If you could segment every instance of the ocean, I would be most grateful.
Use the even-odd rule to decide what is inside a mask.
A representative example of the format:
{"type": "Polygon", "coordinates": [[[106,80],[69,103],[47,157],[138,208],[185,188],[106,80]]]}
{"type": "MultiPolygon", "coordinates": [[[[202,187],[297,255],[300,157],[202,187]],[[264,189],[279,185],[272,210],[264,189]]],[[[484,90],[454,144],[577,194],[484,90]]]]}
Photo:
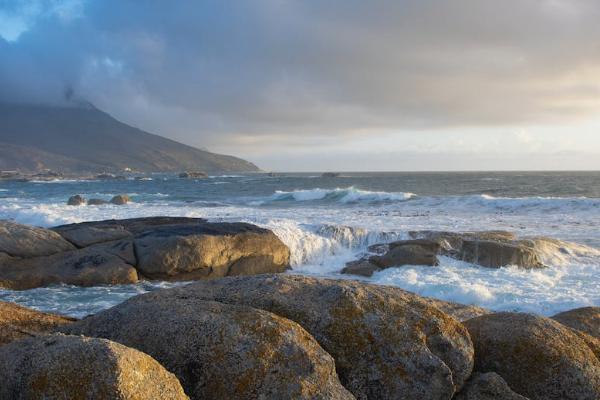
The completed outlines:
{"type": "MultiPolygon", "coordinates": [[[[432,268],[413,266],[387,269],[363,280],[379,284],[392,285],[426,296],[485,307],[495,310],[532,312],[547,315],[582,306],[600,306],[600,172],[500,172],[422,173],[344,173],[337,177],[323,177],[318,173],[261,174],[218,176],[197,180],[179,179],[176,175],[154,174],[143,180],[74,180],[43,182],[0,182],[0,219],[12,219],[18,222],[46,227],[82,221],[159,215],[201,217],[214,221],[245,221],[273,230],[291,249],[292,273],[348,279],[360,279],[338,273],[347,261],[353,260],[371,244],[407,238],[410,230],[470,231],[475,230],[508,230],[522,237],[549,236],[590,246],[588,253],[574,257],[560,257],[544,270],[526,270],[513,267],[490,269],[443,257],[439,267],[432,268]],[[129,194],[134,202],[127,205],[67,206],[66,201],[71,195],[80,194],[87,198],[109,199],[120,193],[129,194]]],[[[41,310],[81,317],[115,305],[131,296],[151,290],[183,284],[168,282],[141,282],[137,284],[86,288],[59,286],[22,291],[0,290],[0,300],[12,301],[41,310]]]]}

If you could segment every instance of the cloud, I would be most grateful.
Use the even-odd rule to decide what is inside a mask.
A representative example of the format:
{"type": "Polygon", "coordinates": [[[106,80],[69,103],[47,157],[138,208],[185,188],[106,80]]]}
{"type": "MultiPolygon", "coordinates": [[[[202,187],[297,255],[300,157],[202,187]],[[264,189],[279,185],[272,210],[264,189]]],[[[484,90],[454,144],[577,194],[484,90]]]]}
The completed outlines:
{"type": "Polygon", "coordinates": [[[594,0],[496,0],[300,1],[284,0],[175,2],[119,0],[73,0],[69,2],[18,2],[20,6],[0,13],[25,20],[19,34],[0,34],[10,41],[0,39],[0,100],[48,102],[63,102],[66,87],[130,123],[186,141],[212,144],[273,141],[292,142],[299,136],[361,136],[366,131],[453,129],[464,127],[491,127],[540,124],[574,124],[600,112],[600,3],[594,0]],[[33,4],[38,12],[26,12],[33,4]]]}

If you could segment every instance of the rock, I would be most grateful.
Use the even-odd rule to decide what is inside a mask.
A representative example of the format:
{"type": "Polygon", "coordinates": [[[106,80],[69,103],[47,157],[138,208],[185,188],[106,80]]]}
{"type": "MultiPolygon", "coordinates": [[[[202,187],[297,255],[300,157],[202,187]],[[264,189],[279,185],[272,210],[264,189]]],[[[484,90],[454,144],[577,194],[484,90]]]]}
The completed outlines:
{"type": "Polygon", "coordinates": [[[24,259],[3,260],[0,264],[0,286],[11,289],[20,290],[47,286],[53,284],[69,284],[81,286],[93,286],[105,284],[124,284],[137,282],[138,278],[136,269],[121,258],[104,249],[91,247],[56,254],[49,256],[24,259]]]}
{"type": "Polygon", "coordinates": [[[600,307],[583,307],[560,313],[553,316],[552,318],[560,323],[573,329],[578,330],[592,336],[600,339],[600,307]]]}
{"type": "Polygon", "coordinates": [[[61,252],[75,249],[75,247],[64,239],[57,233],[50,230],[18,224],[7,220],[0,220],[0,251],[10,256],[27,258],[32,257],[47,256],[61,252]]]}
{"type": "Polygon", "coordinates": [[[464,240],[460,255],[462,260],[468,262],[480,265],[486,267],[496,268],[511,265],[515,265],[527,268],[544,268],[545,266],[539,258],[534,248],[523,241],[509,243],[489,241],[469,240],[464,240]]]}
{"type": "Polygon", "coordinates": [[[129,238],[133,238],[132,233],[128,231],[122,226],[118,225],[98,226],[83,223],[85,224],[77,224],[65,225],[53,228],[51,229],[58,233],[69,242],[80,248],[95,244],[129,238]]]}
{"type": "Polygon", "coordinates": [[[151,355],[179,378],[183,386],[192,399],[353,399],[352,395],[342,387],[336,375],[334,361],[305,330],[295,323],[268,312],[247,307],[200,300],[185,295],[163,296],[164,290],[133,298],[113,308],[87,318],[64,329],[65,332],[107,338],[137,349],[151,355]]]}
{"type": "Polygon", "coordinates": [[[546,264],[542,263],[541,250],[538,243],[532,240],[518,240],[513,233],[502,231],[467,232],[461,233],[437,231],[413,231],[408,234],[413,238],[424,239],[437,242],[440,246],[438,254],[449,256],[468,262],[491,268],[497,268],[511,265],[515,265],[526,268],[544,268],[546,264]]]}
{"type": "MultiPolygon", "coordinates": [[[[204,279],[226,276],[284,272],[289,266],[290,250],[269,230],[245,223],[210,223],[198,218],[164,217],[121,219],[65,225],[48,230],[38,229],[41,233],[52,236],[70,250],[47,257],[14,257],[0,248],[0,288],[25,289],[56,283],[80,285],[117,284],[137,282],[138,274],[146,278],[175,280],[204,279]]],[[[21,249],[0,235],[0,245],[5,243],[5,250],[21,249]]],[[[32,240],[24,245],[38,243],[32,240]]],[[[23,250],[32,250],[24,246],[23,250]]]]}
{"type": "Polygon", "coordinates": [[[493,372],[483,373],[485,374],[476,373],[471,377],[465,386],[455,398],[455,400],[528,400],[527,398],[520,395],[511,390],[507,383],[497,374],[493,372]]]}
{"type": "Polygon", "coordinates": [[[522,313],[495,313],[474,318],[464,322],[470,333],[475,349],[475,372],[495,372],[501,376],[514,391],[532,399],[591,400],[600,398],[600,361],[584,341],[570,329],[551,319],[522,313]]]}
{"type": "Polygon", "coordinates": [[[339,177],[340,175],[340,173],[334,172],[326,172],[321,175],[322,178],[332,178],[339,177]]]}
{"type": "Polygon", "coordinates": [[[197,172],[191,171],[186,171],[188,172],[183,172],[179,174],[179,178],[184,179],[204,179],[209,177],[207,173],[196,171],[197,172]]]}
{"type": "Polygon", "coordinates": [[[67,205],[74,206],[84,205],[87,203],[86,202],[85,198],[80,195],[74,195],[69,198],[67,202],[67,205]]]}
{"type": "Polygon", "coordinates": [[[188,399],[175,376],[148,355],[107,340],[63,335],[51,335],[42,337],[25,339],[0,347],[0,398],[17,400],[34,399],[121,399],[125,400],[150,399],[188,399]]]}
{"type": "Polygon", "coordinates": [[[355,261],[348,262],[345,267],[341,271],[342,274],[350,274],[368,277],[370,277],[376,272],[382,270],[380,267],[370,262],[368,258],[362,258],[355,261]]]}
{"type": "Polygon", "coordinates": [[[120,194],[122,195],[117,195],[113,197],[110,201],[111,204],[118,205],[124,205],[130,202],[131,200],[129,196],[125,194],[120,194]]]}
{"type": "Polygon", "coordinates": [[[205,223],[196,225],[175,225],[159,227],[136,236],[134,241],[138,262],[137,268],[143,275],[153,279],[204,279],[234,275],[245,275],[283,272],[289,267],[290,251],[271,231],[243,223],[205,223]]]}
{"type": "Polygon", "coordinates": [[[323,348],[334,357],[338,374],[343,385],[359,399],[450,399],[456,390],[460,389],[471,373],[473,358],[473,348],[467,331],[459,322],[443,313],[418,296],[393,287],[380,286],[345,280],[318,279],[304,276],[282,275],[262,275],[249,277],[237,277],[197,282],[184,287],[160,292],[161,297],[204,299],[251,306],[273,312],[298,323],[316,338],[323,348]]]}
{"type": "Polygon", "coordinates": [[[49,333],[54,332],[59,326],[72,323],[75,319],[57,315],[39,312],[13,303],[5,302],[0,301],[0,346],[22,338],[34,336],[43,333],[49,333]]]}
{"type": "Polygon", "coordinates": [[[105,200],[102,199],[92,198],[93,199],[89,199],[87,203],[88,205],[93,206],[109,204],[109,202],[105,200]]]}
{"type": "Polygon", "coordinates": [[[426,240],[406,240],[394,242],[389,244],[389,249],[383,256],[374,256],[370,258],[370,262],[382,268],[386,268],[405,265],[421,265],[434,266],[439,265],[437,257],[440,246],[437,242],[426,240]]]}

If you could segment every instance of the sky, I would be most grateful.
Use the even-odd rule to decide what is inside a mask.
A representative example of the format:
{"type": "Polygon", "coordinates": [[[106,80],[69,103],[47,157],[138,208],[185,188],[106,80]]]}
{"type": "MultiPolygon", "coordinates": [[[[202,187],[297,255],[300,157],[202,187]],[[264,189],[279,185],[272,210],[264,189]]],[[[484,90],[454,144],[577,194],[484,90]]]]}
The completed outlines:
{"type": "Polygon", "coordinates": [[[596,0],[258,0],[254,1],[70,0],[0,0],[0,101],[27,102],[67,105],[65,92],[88,101],[126,123],[195,146],[248,159],[266,170],[288,171],[351,170],[531,170],[600,169],[600,2],[596,0]]]}

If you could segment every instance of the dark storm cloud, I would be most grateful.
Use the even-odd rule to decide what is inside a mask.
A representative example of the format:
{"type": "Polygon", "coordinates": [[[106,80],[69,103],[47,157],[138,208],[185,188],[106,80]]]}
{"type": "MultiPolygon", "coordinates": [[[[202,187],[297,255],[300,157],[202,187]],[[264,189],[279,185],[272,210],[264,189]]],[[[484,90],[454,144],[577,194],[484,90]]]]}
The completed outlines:
{"type": "Polygon", "coordinates": [[[44,9],[15,42],[0,41],[0,98],[8,100],[61,102],[66,88],[137,125],[182,139],[200,134],[210,143],[219,141],[219,134],[242,141],[255,134],[282,137],[301,134],[358,134],[365,129],[402,129],[570,122],[597,112],[600,108],[600,3],[594,0],[498,0],[310,1],[212,1],[184,2],[108,0],[87,0],[76,15],[44,9]]]}

